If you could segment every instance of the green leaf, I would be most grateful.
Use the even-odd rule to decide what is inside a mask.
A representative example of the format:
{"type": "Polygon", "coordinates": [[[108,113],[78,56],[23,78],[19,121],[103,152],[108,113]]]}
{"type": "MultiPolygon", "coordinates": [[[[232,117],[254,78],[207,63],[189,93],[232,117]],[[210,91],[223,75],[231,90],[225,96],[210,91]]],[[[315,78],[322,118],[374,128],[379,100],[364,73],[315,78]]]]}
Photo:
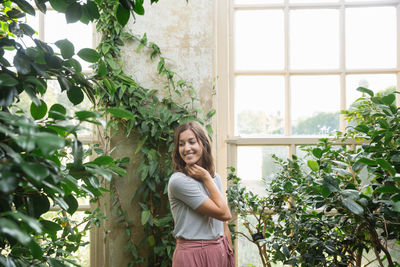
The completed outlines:
{"type": "Polygon", "coordinates": [[[66,265],[57,259],[53,258],[47,258],[48,261],[51,267],[67,267],[67,265],[66,265]]]}
{"type": "Polygon", "coordinates": [[[18,81],[12,77],[10,75],[3,72],[3,73],[0,74],[0,86],[14,86],[18,84],[18,81]]]}
{"type": "Polygon", "coordinates": [[[114,163],[114,159],[112,157],[108,156],[102,156],[98,157],[94,160],[91,162],[96,164],[99,165],[107,165],[112,164],[114,163]]]}
{"type": "Polygon", "coordinates": [[[63,230],[62,229],[62,227],[58,224],[48,220],[41,220],[40,223],[42,224],[43,228],[44,231],[49,234],[53,236],[56,236],[57,231],[63,230]]]}
{"type": "Polygon", "coordinates": [[[68,206],[67,212],[71,215],[73,215],[77,209],[79,205],[78,202],[74,196],[70,194],[64,197],[65,202],[69,205],[68,206]]]}
{"type": "Polygon", "coordinates": [[[4,215],[8,215],[17,221],[21,221],[25,223],[33,230],[37,233],[40,234],[42,233],[42,227],[40,223],[35,219],[20,212],[9,212],[4,214],[4,215]]]}
{"type": "Polygon", "coordinates": [[[50,174],[48,169],[44,166],[38,163],[32,163],[23,162],[20,166],[23,171],[30,177],[37,181],[37,182],[41,182],[43,180],[50,174]]]}
{"type": "Polygon", "coordinates": [[[65,12],[67,23],[73,23],[79,21],[82,15],[82,7],[79,3],[75,2],[71,3],[71,5],[70,3],[65,12]]]}
{"type": "Polygon", "coordinates": [[[43,0],[35,0],[35,3],[37,7],[42,13],[46,14],[47,8],[46,9],[46,4],[41,1],[43,0]]]}
{"type": "Polygon", "coordinates": [[[127,109],[119,108],[107,108],[106,111],[112,115],[119,118],[130,119],[134,120],[135,118],[131,111],[125,110],[127,109]]]}
{"type": "Polygon", "coordinates": [[[90,111],[77,111],[76,113],[75,111],[75,116],[76,116],[78,120],[83,121],[84,121],[90,118],[96,118],[100,116],[99,113],[90,111]]]}
{"type": "Polygon", "coordinates": [[[55,42],[55,45],[61,50],[61,54],[64,59],[68,59],[72,58],[72,57],[75,53],[73,44],[68,40],[66,39],[62,39],[64,40],[59,40],[55,42]]]}
{"type": "Polygon", "coordinates": [[[110,168],[109,169],[114,172],[121,176],[128,176],[128,174],[126,170],[120,167],[113,165],[112,165],[108,167],[110,168]]]}
{"type": "Polygon", "coordinates": [[[311,170],[315,171],[319,171],[319,165],[316,161],[312,160],[308,160],[307,163],[307,164],[310,168],[311,170]]]}
{"type": "Polygon", "coordinates": [[[24,83],[29,83],[35,86],[37,90],[37,91],[43,95],[46,91],[47,87],[47,83],[45,81],[35,78],[37,77],[32,76],[28,76],[24,79],[24,83]]]}
{"type": "Polygon", "coordinates": [[[392,207],[393,211],[398,212],[400,213],[400,201],[398,201],[394,203],[392,207]]]}
{"type": "Polygon", "coordinates": [[[395,187],[397,186],[390,185],[386,185],[388,186],[383,186],[376,189],[375,192],[380,193],[392,194],[396,193],[400,193],[400,188],[395,187]]]}
{"type": "Polygon", "coordinates": [[[81,103],[84,99],[84,94],[80,88],[76,86],[72,86],[67,92],[68,99],[75,105],[77,105],[81,103]]]}
{"type": "Polygon", "coordinates": [[[91,63],[95,63],[100,60],[100,55],[96,50],[88,48],[84,48],[80,50],[77,55],[84,60],[91,63]]]}
{"type": "Polygon", "coordinates": [[[391,157],[391,161],[396,162],[400,162],[400,154],[396,154],[391,157]]]}
{"type": "Polygon", "coordinates": [[[36,15],[35,10],[29,3],[24,0],[13,0],[13,2],[15,2],[21,9],[22,10],[27,13],[33,16],[35,16],[36,15]]]}
{"type": "Polygon", "coordinates": [[[31,69],[30,58],[23,53],[18,51],[13,60],[13,63],[15,67],[20,75],[26,75],[30,73],[31,71],[31,69]]]}
{"type": "Polygon", "coordinates": [[[38,243],[37,243],[33,240],[31,240],[27,246],[28,246],[30,250],[33,257],[33,258],[38,259],[42,259],[43,255],[43,252],[41,248],[38,243]]]}
{"type": "Polygon", "coordinates": [[[73,58],[69,59],[67,62],[75,71],[79,73],[82,72],[82,67],[80,63],[80,62],[73,58]]]}
{"type": "Polygon", "coordinates": [[[112,173],[110,171],[100,167],[97,166],[99,165],[89,164],[91,163],[86,163],[85,165],[88,171],[92,173],[92,174],[99,175],[103,177],[108,181],[111,181],[112,177],[112,173]]]}
{"type": "Polygon", "coordinates": [[[144,15],[145,11],[143,7],[143,0],[136,0],[135,5],[134,3],[133,11],[139,15],[144,15]]]}
{"type": "Polygon", "coordinates": [[[125,8],[120,4],[120,6],[119,4],[116,11],[116,15],[118,23],[123,27],[126,25],[129,20],[130,15],[130,11],[129,10],[125,8]]]}
{"type": "Polygon", "coordinates": [[[387,95],[383,97],[382,98],[382,102],[387,105],[388,105],[392,104],[395,100],[395,96],[394,94],[390,94],[388,95],[387,95]]]}
{"type": "Polygon", "coordinates": [[[24,34],[32,37],[35,33],[35,29],[34,31],[29,25],[24,23],[20,23],[19,25],[21,29],[24,33],[24,34]]]}
{"type": "Polygon", "coordinates": [[[377,164],[377,162],[373,160],[366,158],[362,158],[360,159],[355,163],[359,163],[371,166],[376,166],[377,164]]]}
{"type": "Polygon", "coordinates": [[[29,215],[38,218],[43,214],[50,210],[50,204],[49,200],[47,196],[43,194],[35,193],[37,194],[32,194],[27,197],[27,199],[29,215]]]}
{"type": "Polygon", "coordinates": [[[348,198],[344,198],[342,201],[342,205],[351,212],[357,215],[362,215],[364,212],[364,210],[362,206],[357,203],[353,200],[348,198]]]}
{"type": "Polygon", "coordinates": [[[38,146],[45,155],[49,155],[53,153],[56,150],[64,147],[65,145],[65,140],[61,137],[55,134],[48,133],[46,132],[41,132],[43,133],[39,133],[34,136],[34,139],[38,146]]]}
{"type": "Polygon", "coordinates": [[[142,210],[141,217],[141,224],[144,225],[149,221],[151,215],[150,210],[144,210],[143,212],[142,210]]]}
{"type": "Polygon", "coordinates": [[[312,150],[312,154],[317,158],[320,159],[322,157],[323,151],[319,148],[315,148],[312,150]]]}
{"type": "Polygon", "coordinates": [[[358,125],[355,127],[355,131],[356,130],[360,132],[362,132],[367,134],[369,131],[369,127],[366,125],[364,125],[360,124],[362,125],[358,125]]]}
{"type": "Polygon", "coordinates": [[[7,194],[11,193],[17,188],[18,182],[16,175],[12,172],[4,170],[3,169],[0,175],[0,192],[7,194]]]}
{"type": "Polygon", "coordinates": [[[41,104],[40,106],[37,106],[33,103],[31,103],[30,110],[30,112],[33,118],[36,120],[42,119],[46,114],[47,112],[47,107],[46,103],[42,100],[40,100],[41,104]]]}
{"type": "Polygon", "coordinates": [[[107,68],[105,63],[103,62],[105,61],[101,61],[98,66],[97,75],[100,77],[105,77],[107,74],[107,68]]]}
{"type": "Polygon", "coordinates": [[[66,113],[66,109],[63,105],[59,104],[53,104],[49,110],[49,114],[48,117],[57,120],[63,120],[67,117],[65,117],[66,113]]]}
{"type": "Polygon", "coordinates": [[[339,186],[338,182],[334,177],[327,175],[326,174],[323,178],[323,187],[327,189],[327,190],[331,192],[335,192],[339,191],[339,186]]]}
{"type": "Polygon", "coordinates": [[[87,11],[92,21],[93,20],[99,19],[100,15],[99,13],[98,6],[93,2],[95,1],[87,1],[87,11]]]}
{"type": "Polygon", "coordinates": [[[24,245],[27,245],[31,240],[30,236],[21,230],[17,224],[10,220],[5,218],[0,218],[0,233],[3,234],[8,235],[15,239],[19,242],[24,245]]]}
{"type": "Polygon", "coordinates": [[[374,92],[371,90],[363,87],[359,87],[355,90],[362,92],[362,93],[366,93],[372,97],[374,96],[374,92]]]}
{"type": "Polygon", "coordinates": [[[396,170],[394,169],[390,163],[385,160],[381,158],[377,158],[379,159],[376,159],[376,161],[382,168],[386,170],[393,176],[396,174],[396,170]]]}

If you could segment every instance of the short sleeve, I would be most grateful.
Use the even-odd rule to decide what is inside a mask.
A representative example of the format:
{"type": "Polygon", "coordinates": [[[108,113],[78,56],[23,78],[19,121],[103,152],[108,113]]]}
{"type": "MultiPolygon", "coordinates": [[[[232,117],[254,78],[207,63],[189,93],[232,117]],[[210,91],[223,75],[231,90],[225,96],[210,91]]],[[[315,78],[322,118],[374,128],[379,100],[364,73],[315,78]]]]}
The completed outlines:
{"type": "Polygon", "coordinates": [[[180,200],[194,210],[198,208],[208,197],[200,188],[201,184],[197,181],[192,178],[183,175],[176,176],[172,180],[172,176],[168,185],[170,194],[174,197],[180,200]]]}

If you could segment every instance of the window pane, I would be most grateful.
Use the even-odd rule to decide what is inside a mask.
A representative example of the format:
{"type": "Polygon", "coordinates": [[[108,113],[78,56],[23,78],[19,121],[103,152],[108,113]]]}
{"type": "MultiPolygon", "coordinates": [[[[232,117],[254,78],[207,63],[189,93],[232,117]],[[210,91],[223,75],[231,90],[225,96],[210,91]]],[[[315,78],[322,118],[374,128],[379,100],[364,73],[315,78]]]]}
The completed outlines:
{"type": "Polygon", "coordinates": [[[244,135],[279,134],[283,134],[284,120],[284,78],[281,76],[237,76],[235,82],[235,119],[236,125],[235,129],[236,135],[244,135]]]}
{"type": "Polygon", "coordinates": [[[347,108],[358,98],[362,96],[362,93],[356,90],[360,86],[370,89],[376,93],[384,93],[396,90],[396,86],[397,82],[395,74],[369,74],[367,75],[348,75],[346,78],[346,88],[347,92],[346,96],[347,108]]]}
{"type": "Polygon", "coordinates": [[[289,148],[286,146],[239,146],[237,153],[237,175],[242,179],[242,183],[251,191],[260,195],[265,195],[266,193],[265,189],[267,185],[271,180],[274,174],[280,170],[279,166],[272,157],[273,154],[281,158],[286,159],[289,154],[289,148]]]}
{"type": "Polygon", "coordinates": [[[290,3],[335,3],[339,1],[340,0],[289,0],[290,3]]]}
{"type": "Polygon", "coordinates": [[[369,8],[348,8],[346,12],[346,63],[348,68],[388,68],[396,66],[396,9],[393,7],[371,7],[369,8]]]}
{"type": "Polygon", "coordinates": [[[292,133],[296,135],[325,135],[339,129],[339,115],[338,113],[340,109],[340,85],[339,76],[334,75],[330,76],[295,76],[291,77],[291,90],[292,96],[291,100],[292,128],[292,133]]]}
{"type": "Polygon", "coordinates": [[[320,68],[324,69],[331,68],[339,68],[339,14],[338,10],[324,9],[318,10],[295,10],[290,12],[290,64],[293,69],[316,68],[320,68]]]}
{"type": "Polygon", "coordinates": [[[264,4],[279,3],[283,3],[284,0],[235,0],[235,4],[264,4]]]}
{"type": "MultiPolygon", "coordinates": [[[[51,43],[55,42],[62,39],[67,39],[73,43],[75,50],[75,54],[77,54],[81,48],[92,48],[92,24],[87,25],[79,22],[68,24],[67,25],[65,15],[54,11],[47,11],[45,18],[45,41],[51,43]]],[[[74,58],[78,60],[81,64],[83,69],[88,69],[90,64],[87,62],[80,59],[81,58],[75,55],[74,58]]]]}
{"type": "Polygon", "coordinates": [[[268,69],[283,69],[284,63],[284,43],[283,20],[283,10],[258,10],[256,11],[239,11],[235,12],[235,65],[236,69],[249,69],[253,70],[268,69]]]}

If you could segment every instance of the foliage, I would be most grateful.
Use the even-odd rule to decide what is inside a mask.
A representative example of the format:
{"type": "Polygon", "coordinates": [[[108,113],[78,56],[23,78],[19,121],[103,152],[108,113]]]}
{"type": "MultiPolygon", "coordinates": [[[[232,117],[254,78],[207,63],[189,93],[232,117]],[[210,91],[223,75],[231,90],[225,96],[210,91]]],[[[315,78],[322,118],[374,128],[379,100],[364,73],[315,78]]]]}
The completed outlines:
{"type": "Polygon", "coordinates": [[[313,135],[311,134],[326,135],[332,133],[339,129],[339,113],[335,113],[319,112],[310,117],[299,121],[296,126],[293,126],[292,129],[293,134],[300,135],[313,135]]]}
{"type": "MultiPolygon", "coordinates": [[[[57,41],[54,47],[35,38],[35,31],[24,22],[25,12],[33,16],[37,13],[30,3],[23,0],[2,1],[1,10],[0,61],[1,66],[0,81],[0,192],[0,264],[7,266],[63,266],[68,263],[77,265],[71,258],[71,254],[85,244],[81,238],[92,224],[99,225],[103,218],[98,209],[88,213],[84,220],[75,223],[70,219],[78,207],[78,198],[90,198],[93,203],[107,190],[101,186],[104,180],[110,182],[114,176],[126,175],[126,171],[119,166],[128,160],[117,160],[107,155],[98,147],[93,147],[98,156],[93,156],[89,162],[87,157],[92,155],[92,149],[86,149],[79,139],[78,133],[84,122],[100,125],[99,118],[103,116],[102,112],[80,110],[70,116],[63,105],[55,104],[50,107],[42,99],[49,89],[47,85],[50,80],[57,80],[62,91],[66,91],[71,104],[77,105],[82,101],[84,92],[94,103],[93,81],[83,74],[80,64],[75,58],[74,45],[66,39],[57,41]],[[32,102],[29,111],[10,109],[14,102],[23,93],[27,94],[32,102]],[[62,210],[53,221],[44,219],[44,214],[49,211],[52,205],[62,210]],[[34,45],[27,48],[23,38],[31,38],[34,45]],[[86,225],[83,231],[77,228],[82,225],[86,225]],[[6,59],[13,57],[12,64],[6,59]]],[[[49,2],[56,11],[64,12],[68,23],[80,20],[86,23],[98,18],[98,8],[94,1],[85,2],[55,0],[49,2]]],[[[99,56],[94,49],[85,48],[75,54],[89,62],[98,62],[99,56]]],[[[46,1],[35,1],[39,10],[46,14],[46,1]]]]}
{"type": "Polygon", "coordinates": [[[343,112],[352,123],[345,133],[337,136],[338,140],[352,138],[363,143],[361,146],[334,146],[334,140],[322,139],[316,147],[305,148],[309,155],[308,168],[302,168],[303,162],[294,155],[292,160],[284,161],[276,158],[282,169],[267,189],[267,197],[261,198],[248,191],[240,185],[240,179],[234,175],[233,170],[229,178],[233,186],[228,189],[228,197],[230,204],[244,221],[249,233],[240,233],[256,244],[259,250],[264,266],[271,266],[272,261],[297,266],[361,266],[362,259],[367,252],[372,251],[379,266],[399,266],[388,248],[388,242],[400,243],[400,156],[399,152],[400,136],[400,110],[394,103],[395,93],[377,96],[370,90],[365,88],[357,88],[366,95],[357,100],[350,110],[343,112]],[[251,225],[248,215],[257,219],[257,225],[251,225]],[[257,233],[261,236],[261,240],[256,241],[250,236],[257,233]]]}
{"type": "MultiPolygon", "coordinates": [[[[161,55],[160,48],[154,43],[147,40],[146,33],[141,38],[122,30],[128,19],[119,11],[118,2],[108,0],[99,2],[100,17],[96,27],[102,38],[97,50],[100,55],[101,59],[96,65],[96,77],[102,86],[97,87],[96,93],[99,97],[99,105],[106,107],[106,112],[113,117],[107,125],[113,130],[110,137],[123,126],[128,136],[133,134],[138,137],[139,143],[136,149],[139,165],[137,172],[142,182],[140,186],[132,196],[131,203],[139,206],[141,210],[141,217],[133,219],[128,217],[127,213],[122,207],[118,190],[113,183],[112,189],[114,193],[114,208],[118,211],[122,224],[126,228],[127,240],[126,248],[132,256],[129,266],[146,262],[148,266],[170,266],[175,243],[172,235],[173,225],[167,194],[167,188],[168,180],[173,171],[171,158],[173,147],[173,133],[175,128],[184,121],[197,120],[204,124],[209,121],[214,114],[214,109],[204,115],[202,110],[196,109],[197,101],[196,92],[190,83],[181,79],[177,80],[177,74],[168,68],[168,60],[161,55]],[[137,42],[137,52],[147,53],[153,61],[158,60],[157,73],[165,78],[165,88],[159,88],[167,91],[167,97],[161,98],[157,96],[157,91],[144,88],[131,77],[124,73],[122,66],[121,51],[124,42],[137,42]],[[133,224],[143,226],[145,234],[144,240],[133,240],[131,232],[133,224]],[[148,252],[149,256],[145,258],[139,252],[140,247],[148,252]],[[187,101],[182,104],[176,104],[182,99],[187,101]]],[[[212,134],[210,125],[206,125],[210,135],[212,134]]]]}

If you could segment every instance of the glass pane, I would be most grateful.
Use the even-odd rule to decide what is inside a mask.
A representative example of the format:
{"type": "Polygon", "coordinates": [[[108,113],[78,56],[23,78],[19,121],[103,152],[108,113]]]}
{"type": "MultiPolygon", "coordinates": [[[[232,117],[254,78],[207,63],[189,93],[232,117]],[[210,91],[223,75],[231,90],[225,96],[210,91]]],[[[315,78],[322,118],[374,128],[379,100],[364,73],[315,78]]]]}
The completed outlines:
{"type": "Polygon", "coordinates": [[[396,9],[393,7],[372,7],[368,8],[350,8],[346,9],[346,64],[348,68],[390,68],[396,66],[396,49],[397,45],[396,36],[396,9]]]}
{"type": "Polygon", "coordinates": [[[320,9],[318,10],[295,10],[290,12],[290,67],[296,69],[302,69],[306,68],[310,69],[315,68],[320,68],[324,69],[331,68],[339,68],[339,14],[338,10],[326,9],[320,9]]]}
{"type": "Polygon", "coordinates": [[[326,135],[339,129],[340,92],[340,83],[339,76],[333,75],[331,76],[295,76],[291,77],[291,91],[292,95],[291,99],[292,133],[295,135],[326,135]]]}
{"type": "Polygon", "coordinates": [[[261,195],[265,195],[266,193],[265,189],[267,185],[271,180],[276,172],[280,171],[279,165],[275,163],[275,161],[272,157],[273,153],[280,158],[286,159],[289,154],[289,148],[286,146],[239,146],[237,152],[237,175],[242,179],[242,183],[250,190],[254,193],[261,195]]]}
{"type": "Polygon", "coordinates": [[[241,69],[261,70],[264,69],[283,69],[284,63],[284,51],[283,10],[251,10],[249,11],[239,11],[235,12],[235,30],[234,34],[235,38],[235,69],[241,69]]]}
{"type": "Polygon", "coordinates": [[[290,3],[335,3],[339,1],[340,0],[289,0],[290,3]]]}
{"type": "MultiPolygon", "coordinates": [[[[92,25],[91,23],[87,25],[79,22],[68,24],[67,25],[65,15],[54,11],[47,11],[45,18],[45,41],[49,43],[53,43],[59,40],[63,39],[67,39],[73,43],[75,50],[75,55],[81,48],[92,48],[92,25]]],[[[78,60],[81,64],[83,69],[88,69],[90,64],[88,62],[81,60],[77,55],[73,57],[78,60]]],[[[55,50],[58,51],[58,48],[55,50]]]]}
{"type": "Polygon", "coordinates": [[[283,134],[284,122],[284,78],[281,76],[237,76],[235,82],[235,129],[236,135],[241,135],[245,136],[267,134],[283,134]]]}
{"type": "Polygon", "coordinates": [[[234,3],[237,4],[264,4],[279,3],[283,3],[284,0],[235,0],[234,3]]]}
{"type": "Polygon", "coordinates": [[[356,90],[357,88],[361,86],[372,90],[374,93],[383,94],[397,90],[396,89],[397,80],[395,74],[367,74],[363,75],[347,75],[346,80],[346,91],[347,89],[346,100],[347,104],[346,105],[347,108],[358,98],[362,96],[362,93],[356,90]]]}

